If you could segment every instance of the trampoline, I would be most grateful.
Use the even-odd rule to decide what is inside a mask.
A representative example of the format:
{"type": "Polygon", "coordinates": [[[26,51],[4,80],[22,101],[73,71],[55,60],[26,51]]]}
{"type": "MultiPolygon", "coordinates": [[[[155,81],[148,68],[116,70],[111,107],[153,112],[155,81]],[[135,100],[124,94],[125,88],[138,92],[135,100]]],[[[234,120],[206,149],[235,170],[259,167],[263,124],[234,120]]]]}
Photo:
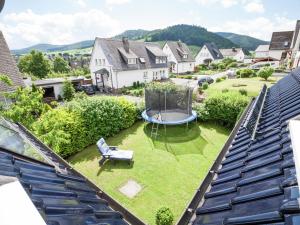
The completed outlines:
{"type": "Polygon", "coordinates": [[[189,87],[177,86],[172,84],[171,88],[155,88],[150,85],[145,88],[145,102],[146,110],[142,114],[143,119],[149,123],[165,125],[174,125],[187,124],[197,119],[197,113],[192,110],[192,96],[193,90],[189,87]]]}

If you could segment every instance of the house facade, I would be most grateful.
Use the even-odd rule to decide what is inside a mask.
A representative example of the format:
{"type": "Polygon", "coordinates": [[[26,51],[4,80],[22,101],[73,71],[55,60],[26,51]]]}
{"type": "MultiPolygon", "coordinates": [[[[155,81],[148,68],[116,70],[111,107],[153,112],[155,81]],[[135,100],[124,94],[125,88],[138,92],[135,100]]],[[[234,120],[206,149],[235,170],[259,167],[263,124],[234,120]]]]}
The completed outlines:
{"type": "Polygon", "coordinates": [[[196,65],[200,65],[205,64],[203,65],[208,65],[213,62],[218,62],[222,60],[224,58],[222,54],[218,48],[215,43],[206,43],[201,49],[198,53],[196,57],[196,65]]]}
{"type": "Polygon", "coordinates": [[[168,78],[168,71],[167,56],[157,44],[140,42],[134,41],[130,41],[126,38],[119,40],[96,38],[91,57],[90,66],[91,75],[93,82],[99,89],[104,91],[115,90],[125,87],[132,86],[134,82],[146,83],[155,80],[159,80],[168,78]]]}
{"type": "Polygon", "coordinates": [[[261,58],[265,58],[269,57],[269,49],[270,45],[259,45],[255,51],[255,58],[257,59],[261,58]]]}
{"type": "Polygon", "coordinates": [[[182,74],[188,73],[189,72],[193,72],[195,67],[195,59],[192,54],[190,50],[186,44],[180,41],[176,42],[172,41],[167,41],[164,46],[163,48],[163,52],[167,55],[169,64],[169,71],[173,73],[182,74]]]}
{"type": "Polygon", "coordinates": [[[273,32],[270,44],[269,51],[269,57],[276,59],[281,61],[291,57],[291,53],[290,48],[291,50],[294,35],[294,31],[285,31],[283,32],[273,32]]]}
{"type": "Polygon", "coordinates": [[[24,85],[23,79],[21,74],[13,57],[10,52],[10,51],[6,42],[4,36],[0,30],[0,74],[6,75],[7,76],[11,79],[12,83],[11,87],[7,85],[2,82],[0,82],[0,101],[8,101],[3,94],[15,91],[19,86],[23,87],[24,85]]]}
{"type": "Polygon", "coordinates": [[[244,52],[242,48],[238,48],[232,47],[234,48],[226,49],[220,49],[220,51],[224,58],[230,58],[235,60],[239,62],[243,62],[245,58],[246,54],[244,52]]]}

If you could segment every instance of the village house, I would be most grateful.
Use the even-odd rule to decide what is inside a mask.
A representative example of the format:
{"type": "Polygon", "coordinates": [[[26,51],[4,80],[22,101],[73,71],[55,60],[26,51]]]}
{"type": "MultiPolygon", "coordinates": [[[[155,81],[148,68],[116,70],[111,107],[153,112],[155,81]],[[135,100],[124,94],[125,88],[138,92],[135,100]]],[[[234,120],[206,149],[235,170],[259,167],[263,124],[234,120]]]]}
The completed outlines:
{"type": "Polygon", "coordinates": [[[288,58],[291,58],[291,50],[294,33],[294,31],[285,31],[283,32],[273,32],[270,44],[269,51],[269,57],[282,61],[288,58]]]}
{"type": "Polygon", "coordinates": [[[265,58],[269,57],[269,51],[270,45],[260,45],[256,48],[255,53],[255,58],[259,59],[261,58],[265,58]]]}
{"type": "Polygon", "coordinates": [[[195,67],[195,59],[192,54],[190,50],[186,44],[180,41],[176,42],[172,41],[167,41],[164,46],[163,48],[163,52],[168,56],[169,67],[169,71],[173,73],[182,74],[193,72],[195,67]]]}
{"type": "Polygon", "coordinates": [[[208,65],[213,62],[219,62],[224,58],[222,54],[218,48],[215,43],[205,43],[204,45],[198,53],[196,57],[196,65],[202,65],[200,64],[208,65]]]}
{"type": "Polygon", "coordinates": [[[8,99],[2,94],[7,93],[9,93],[14,91],[20,86],[24,86],[24,84],[22,76],[12,55],[11,54],[2,32],[0,30],[0,74],[8,76],[11,80],[13,85],[9,86],[0,81],[0,101],[4,101],[8,104],[8,99]]]}
{"type": "Polygon", "coordinates": [[[245,58],[246,54],[244,52],[242,48],[238,48],[232,47],[234,48],[224,49],[220,49],[220,51],[224,58],[230,58],[235,60],[239,62],[243,62],[245,58]]]}
{"type": "Polygon", "coordinates": [[[132,86],[136,82],[144,83],[168,78],[168,71],[167,56],[157,44],[134,41],[130,41],[126,38],[119,40],[99,38],[96,38],[92,53],[90,64],[90,68],[93,84],[97,86],[100,91],[113,91],[125,87],[132,86]]]}

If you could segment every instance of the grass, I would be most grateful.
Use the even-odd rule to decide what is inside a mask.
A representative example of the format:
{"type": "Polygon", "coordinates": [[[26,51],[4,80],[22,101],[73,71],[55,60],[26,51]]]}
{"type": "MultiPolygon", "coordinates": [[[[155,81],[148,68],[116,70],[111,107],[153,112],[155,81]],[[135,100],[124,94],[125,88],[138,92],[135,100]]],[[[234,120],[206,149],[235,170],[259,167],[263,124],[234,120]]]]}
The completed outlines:
{"type": "Polygon", "coordinates": [[[247,78],[231,79],[227,79],[218,83],[214,83],[210,85],[208,89],[205,91],[206,95],[211,95],[222,90],[227,89],[231,91],[239,91],[240,89],[244,89],[248,91],[248,96],[252,97],[256,97],[259,93],[261,90],[264,84],[265,84],[269,87],[275,83],[281,78],[274,77],[270,78],[267,82],[262,79],[257,77],[253,78],[247,78]]]}
{"type": "Polygon", "coordinates": [[[159,129],[159,135],[156,140],[150,139],[151,126],[142,122],[138,122],[133,126],[126,130],[122,131],[117,135],[107,139],[107,144],[117,146],[123,149],[132,149],[134,152],[134,164],[130,166],[125,162],[118,162],[115,164],[108,161],[101,169],[98,164],[100,157],[95,146],[91,146],[69,159],[70,163],[78,170],[80,171],[103,190],[144,221],[149,224],[155,224],[155,213],[162,206],[170,207],[175,216],[175,221],[179,219],[186,206],[191,200],[197,188],[206,175],[228,137],[229,130],[211,123],[207,123],[191,124],[188,130],[183,126],[179,126],[167,127],[167,134],[164,136],[164,129],[159,129]],[[143,189],[135,198],[131,199],[120,193],[118,189],[128,181],[130,178],[141,184],[143,189]]]}

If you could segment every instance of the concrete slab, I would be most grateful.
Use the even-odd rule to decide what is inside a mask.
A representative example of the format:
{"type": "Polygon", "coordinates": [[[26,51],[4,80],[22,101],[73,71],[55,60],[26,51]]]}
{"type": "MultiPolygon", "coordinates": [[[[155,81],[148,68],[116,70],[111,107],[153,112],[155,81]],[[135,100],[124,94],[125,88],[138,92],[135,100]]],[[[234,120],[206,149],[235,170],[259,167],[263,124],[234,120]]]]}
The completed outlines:
{"type": "Polygon", "coordinates": [[[135,181],[133,180],[128,180],[128,181],[125,185],[120,188],[119,189],[120,192],[129,198],[133,198],[142,190],[142,186],[135,181]]]}

